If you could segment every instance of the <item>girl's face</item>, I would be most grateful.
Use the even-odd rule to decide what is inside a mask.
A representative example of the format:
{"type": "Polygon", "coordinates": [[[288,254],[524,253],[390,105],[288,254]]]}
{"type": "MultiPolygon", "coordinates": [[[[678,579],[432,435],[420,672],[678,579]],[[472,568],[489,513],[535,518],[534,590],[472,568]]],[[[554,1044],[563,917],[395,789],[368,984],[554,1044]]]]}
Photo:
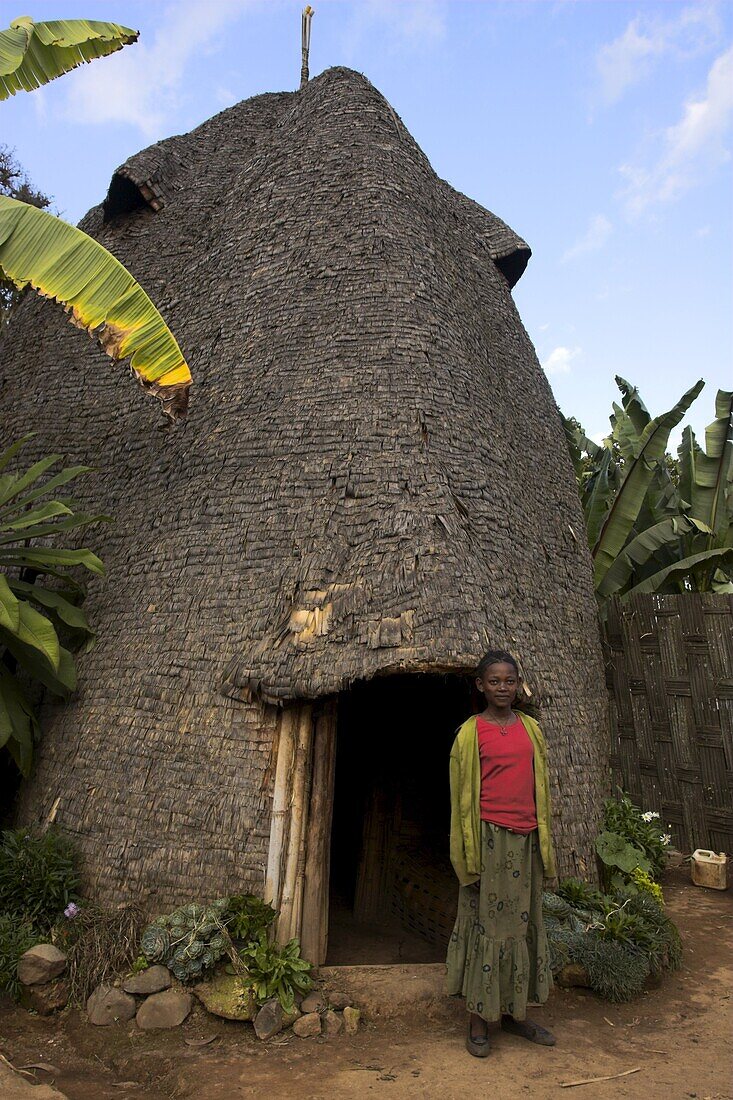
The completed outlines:
{"type": "Polygon", "coordinates": [[[519,684],[519,678],[516,670],[513,665],[505,662],[497,662],[487,667],[482,676],[476,679],[477,689],[483,694],[488,705],[492,705],[499,709],[511,707],[516,697],[519,684]]]}

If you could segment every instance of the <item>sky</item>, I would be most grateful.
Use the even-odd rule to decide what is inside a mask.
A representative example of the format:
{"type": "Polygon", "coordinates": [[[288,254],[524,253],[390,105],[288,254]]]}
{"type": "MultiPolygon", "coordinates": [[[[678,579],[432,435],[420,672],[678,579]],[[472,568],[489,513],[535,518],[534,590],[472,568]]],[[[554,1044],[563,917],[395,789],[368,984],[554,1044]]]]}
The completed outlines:
{"type": "MultiPolygon", "coordinates": [[[[668,410],[699,377],[707,384],[686,418],[699,436],[713,417],[716,389],[733,387],[733,3],[690,0],[639,3],[622,0],[321,0],[314,4],[310,60],[311,77],[332,65],[346,65],[364,73],[389,100],[442,178],[497,214],[528,242],[534,254],[513,295],[563,413],[576,416],[592,438],[606,435],[617,373],[637,385],[652,415],[668,410]]],[[[227,106],[261,92],[296,89],[300,78],[300,4],[285,0],[62,0],[0,0],[3,26],[22,13],[37,20],[80,17],[113,21],[140,30],[139,43],[75,71],[32,94],[19,94],[1,105],[0,141],[13,148],[35,186],[53,197],[56,211],[72,222],[104,198],[113,170],[134,152],[159,139],[187,131],[227,106]]]]}

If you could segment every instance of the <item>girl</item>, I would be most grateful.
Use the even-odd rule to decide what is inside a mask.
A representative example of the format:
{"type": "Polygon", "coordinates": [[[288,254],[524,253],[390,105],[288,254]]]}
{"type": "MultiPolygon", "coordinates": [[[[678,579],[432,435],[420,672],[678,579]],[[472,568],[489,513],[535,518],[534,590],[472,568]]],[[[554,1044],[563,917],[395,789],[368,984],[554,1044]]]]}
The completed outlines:
{"type": "Polygon", "coordinates": [[[537,722],[513,709],[520,683],[517,661],[507,652],[493,649],[484,655],[476,671],[476,686],[485,698],[485,710],[460,726],[450,756],[451,822],[450,855],[460,886],[457,918],[448,948],[448,993],[464,995],[469,1015],[466,1047],[476,1057],[487,1057],[490,1050],[488,1024],[500,1020],[503,1029],[549,1047],[557,1041],[551,1033],[525,1017],[528,1002],[542,1004],[547,1000],[551,983],[546,936],[542,916],[543,876],[556,876],[550,830],[549,782],[545,744],[537,722]]]}

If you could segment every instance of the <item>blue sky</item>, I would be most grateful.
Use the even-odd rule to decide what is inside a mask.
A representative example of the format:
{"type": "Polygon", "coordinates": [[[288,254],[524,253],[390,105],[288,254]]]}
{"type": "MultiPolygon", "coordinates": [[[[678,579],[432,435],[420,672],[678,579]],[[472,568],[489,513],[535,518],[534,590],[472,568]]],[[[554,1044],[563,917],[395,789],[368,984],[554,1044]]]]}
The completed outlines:
{"type": "MultiPolygon", "coordinates": [[[[592,436],[606,431],[618,373],[637,384],[652,413],[664,411],[700,376],[707,385],[688,416],[698,434],[712,418],[715,390],[733,387],[733,4],[697,0],[639,3],[605,0],[421,0],[318,1],[312,26],[311,75],[338,63],[363,71],[390,101],[442,177],[507,221],[534,249],[528,269],[515,290],[515,299],[564,413],[576,415],[592,436]]],[[[78,16],[110,20],[141,30],[140,43],[76,71],[33,95],[20,94],[3,104],[0,140],[13,147],[35,185],[53,196],[59,212],[73,222],[104,196],[113,169],[133,152],[163,137],[185,131],[232,103],[258,93],[297,88],[300,66],[300,3],[276,0],[182,0],[173,2],[0,0],[5,25],[22,13],[37,20],[78,16]]]]}

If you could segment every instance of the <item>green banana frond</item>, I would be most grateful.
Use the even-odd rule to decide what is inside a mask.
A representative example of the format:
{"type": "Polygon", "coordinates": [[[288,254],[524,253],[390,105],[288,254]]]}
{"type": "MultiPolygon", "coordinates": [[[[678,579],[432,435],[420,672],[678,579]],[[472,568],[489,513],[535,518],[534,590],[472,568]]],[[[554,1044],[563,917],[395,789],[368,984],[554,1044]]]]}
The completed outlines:
{"type": "Polygon", "coordinates": [[[615,381],[622,394],[623,407],[630,419],[638,436],[640,436],[651,419],[650,414],[641,398],[638,388],[620,376],[615,376],[615,381]]]}
{"type": "MultiPolygon", "coordinates": [[[[623,600],[633,595],[644,593],[663,592],[670,581],[677,578],[682,579],[695,576],[702,566],[706,573],[711,567],[715,567],[714,578],[720,568],[733,561],[733,547],[722,547],[693,554],[658,571],[621,595],[623,600]]],[[[705,591],[711,589],[712,585],[695,583],[693,591],[705,591]]]]}
{"type": "Polygon", "coordinates": [[[690,514],[706,523],[714,536],[720,536],[733,521],[733,514],[730,507],[733,487],[733,392],[719,390],[716,396],[716,418],[706,429],[706,450],[702,449],[697,443],[690,427],[685,428],[678,452],[680,463],[680,490],[690,502],[690,514]]]}
{"type": "Polygon", "coordinates": [[[46,84],[81,64],[110,54],[137,40],[140,32],[112,23],[77,19],[35,23],[29,16],[23,16],[13,21],[8,29],[0,31],[0,101],[22,90],[31,91],[46,84]]]}
{"type": "Polygon", "coordinates": [[[599,587],[605,575],[624,546],[640,511],[655,470],[664,459],[668,437],[704,386],[704,380],[700,380],[686,392],[672,410],[649,421],[640,436],[638,454],[625,468],[624,477],[604,521],[592,550],[594,560],[595,586],[599,587]]]}
{"type": "Polygon", "coordinates": [[[634,575],[645,570],[651,561],[658,561],[664,551],[678,549],[681,537],[700,533],[709,534],[709,528],[697,520],[683,516],[671,516],[642,531],[626,545],[606,573],[597,589],[598,596],[605,597],[621,593],[634,575]]]}
{"type": "Polygon", "coordinates": [[[191,375],[174,336],[144,290],[116,258],[93,239],[75,227],[44,211],[5,196],[0,196],[0,272],[20,288],[30,285],[42,295],[62,303],[76,325],[98,339],[105,351],[114,359],[130,358],[130,366],[143,388],[160,399],[165,413],[174,421],[186,416],[191,375]]]}

